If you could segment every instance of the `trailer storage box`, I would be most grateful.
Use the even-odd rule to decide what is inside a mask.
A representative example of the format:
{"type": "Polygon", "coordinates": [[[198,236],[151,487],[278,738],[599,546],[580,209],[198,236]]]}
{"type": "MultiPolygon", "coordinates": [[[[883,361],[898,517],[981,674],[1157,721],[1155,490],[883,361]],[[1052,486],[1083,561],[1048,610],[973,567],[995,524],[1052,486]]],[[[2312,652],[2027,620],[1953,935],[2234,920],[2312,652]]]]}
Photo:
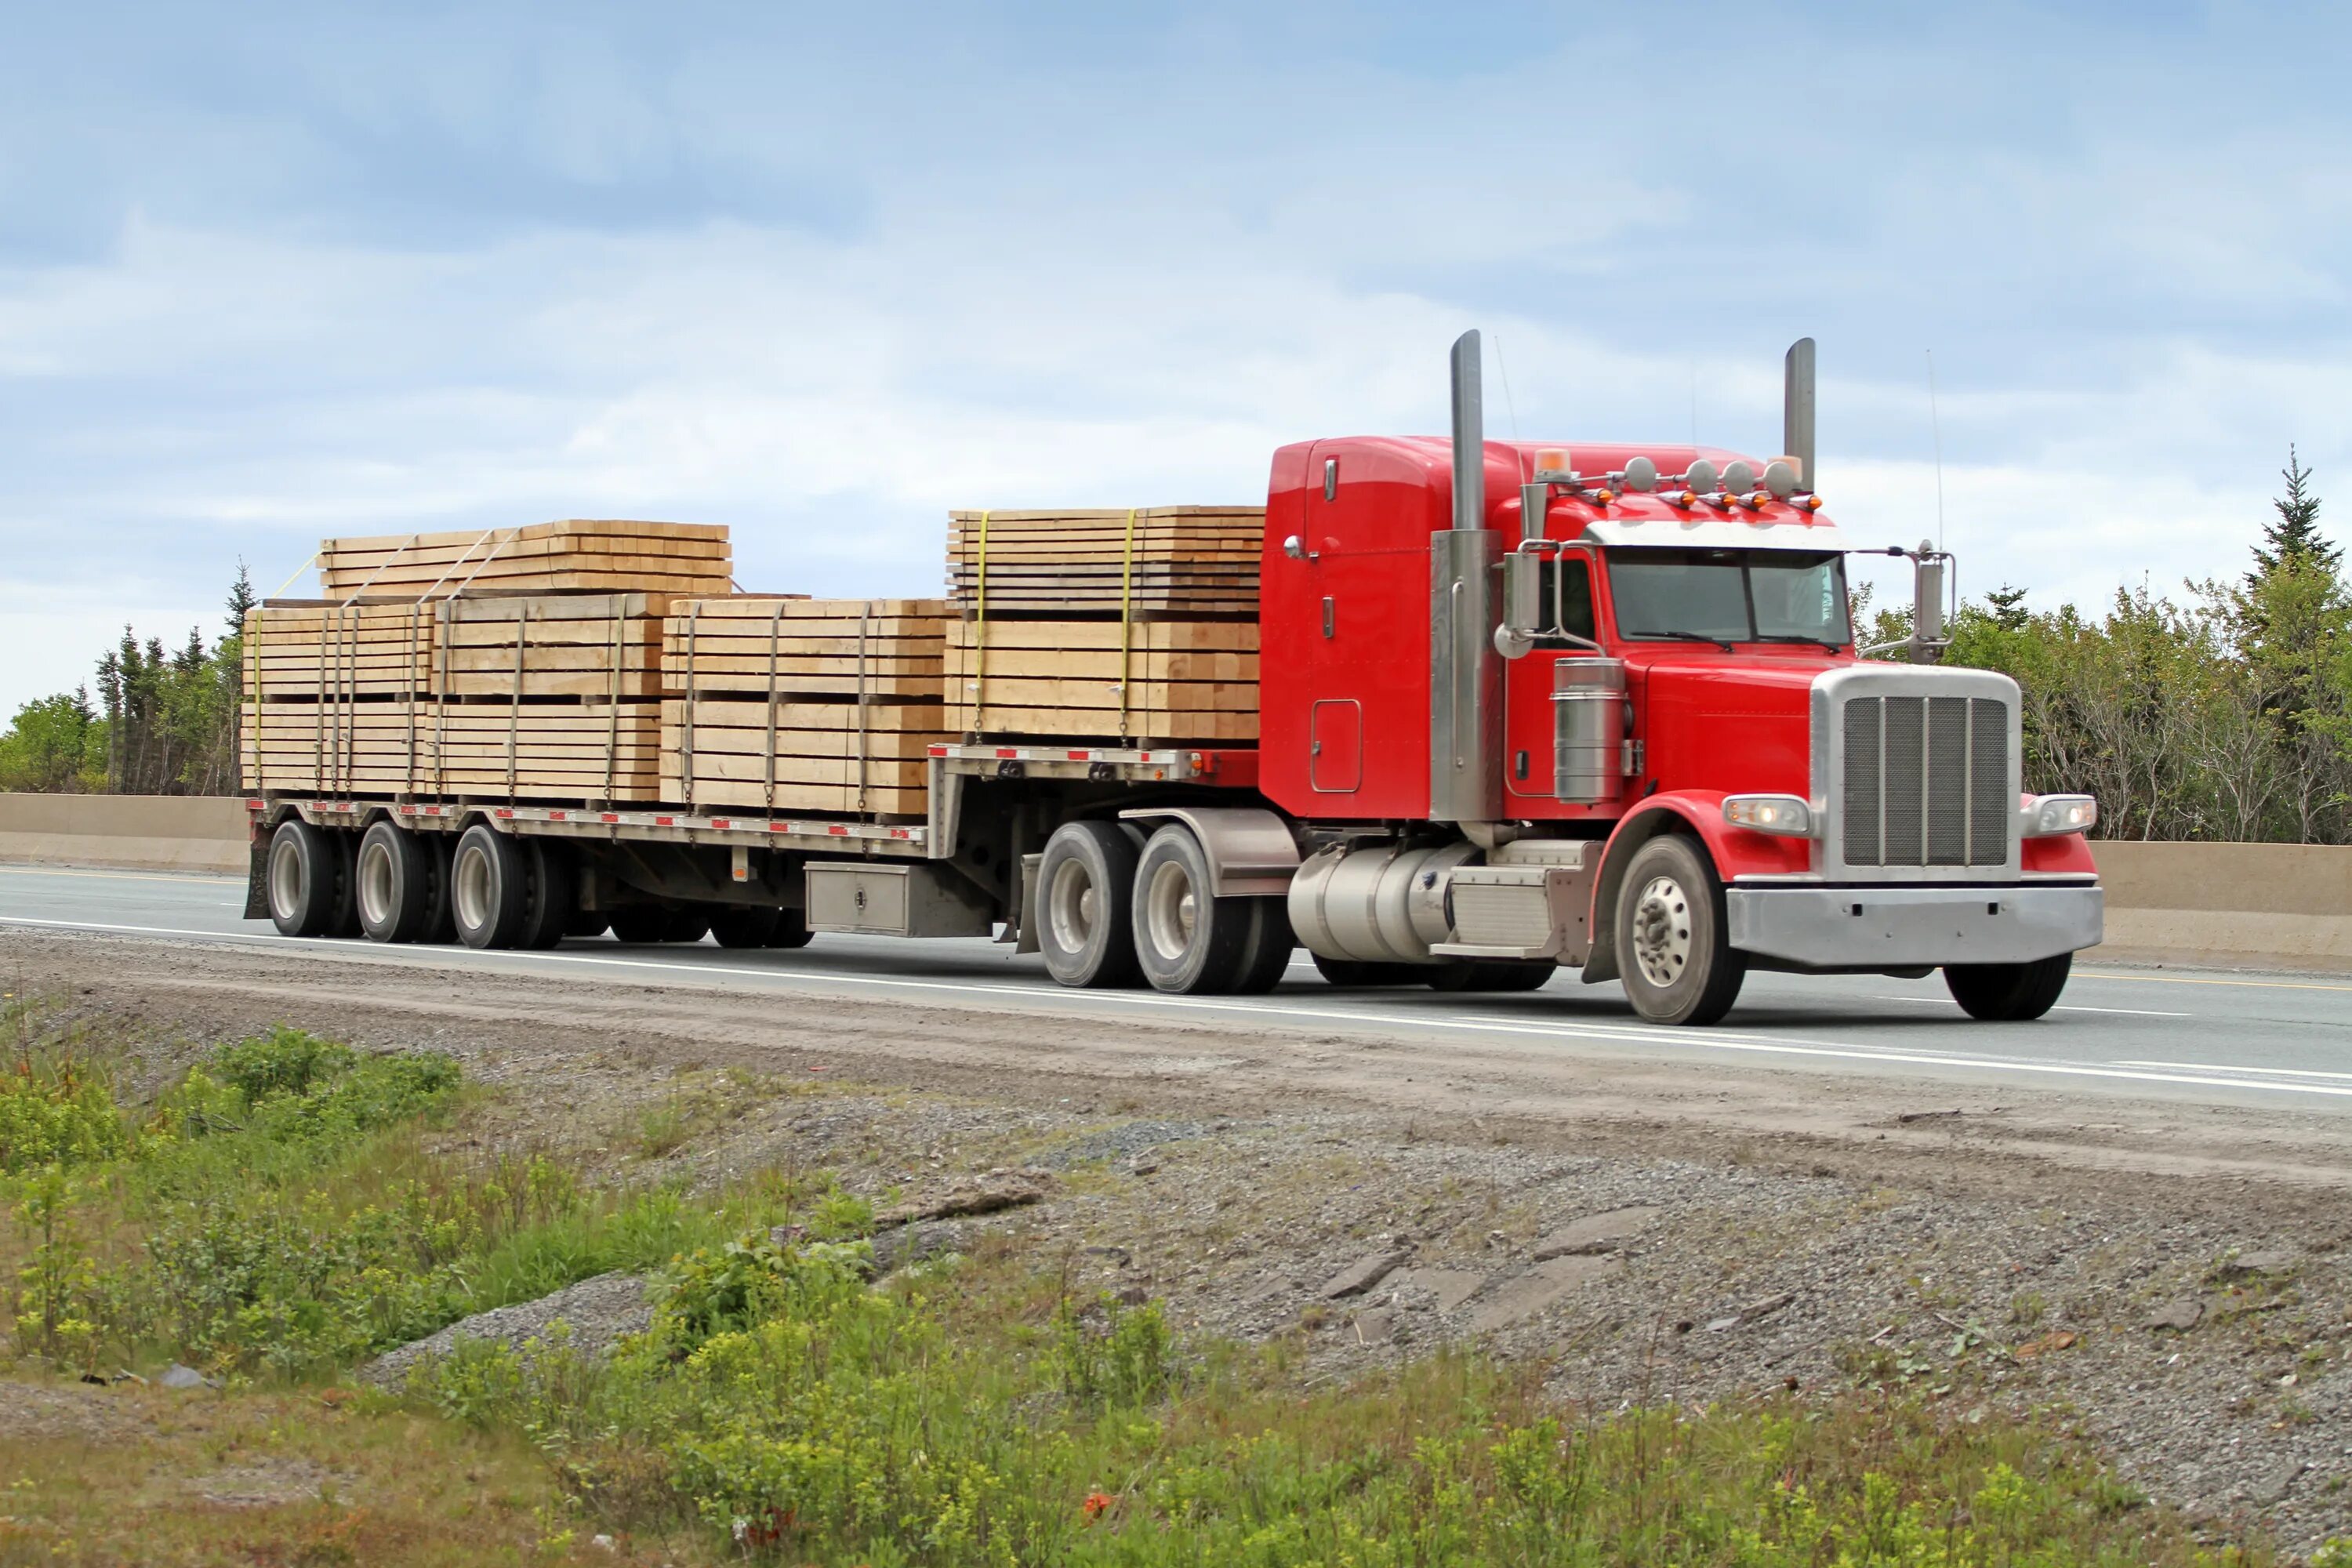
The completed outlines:
{"type": "Polygon", "coordinates": [[[983,937],[992,934],[992,921],[981,890],[949,868],[932,863],[812,862],[805,868],[806,923],[811,930],[913,937],[983,937]]]}

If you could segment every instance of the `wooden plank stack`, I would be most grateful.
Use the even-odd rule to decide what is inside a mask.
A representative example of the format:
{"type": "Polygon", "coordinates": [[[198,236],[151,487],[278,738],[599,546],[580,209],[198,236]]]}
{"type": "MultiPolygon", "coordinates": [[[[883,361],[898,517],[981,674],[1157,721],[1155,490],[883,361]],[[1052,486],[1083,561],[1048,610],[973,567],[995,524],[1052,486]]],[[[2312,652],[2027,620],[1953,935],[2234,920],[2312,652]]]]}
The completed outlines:
{"type": "Polygon", "coordinates": [[[1264,510],[1197,506],[1141,509],[951,512],[947,560],[950,601],[976,616],[984,589],[987,617],[1108,615],[1142,620],[1255,616],[1264,510]]]}
{"type": "Polygon", "coordinates": [[[399,696],[430,689],[437,619],[433,606],[412,602],[341,604],[324,600],[277,601],[247,611],[244,627],[247,701],[309,700],[324,692],[367,699],[399,696]]]}
{"type": "Polygon", "coordinates": [[[1036,737],[1113,744],[1248,743],[1257,739],[1258,577],[1265,515],[1259,508],[1196,506],[1145,509],[951,513],[948,581],[959,619],[950,624],[947,658],[948,722],[960,733],[977,739],[1036,737]]]}
{"type": "Polygon", "coordinates": [[[741,596],[690,601],[675,605],[663,628],[664,672],[672,697],[665,702],[661,746],[664,797],[698,808],[728,807],[772,813],[815,812],[918,817],[926,812],[928,747],[949,740],[941,700],[948,606],[937,600],[853,601],[741,596]]]}
{"type": "Polygon", "coordinates": [[[439,624],[435,651],[433,693],[448,697],[597,699],[607,702],[659,698],[662,688],[662,626],[673,600],[666,594],[632,593],[604,595],[539,595],[454,598],[434,606],[439,624]]]}
{"type": "Polygon", "coordinates": [[[332,600],[361,595],[413,599],[481,594],[580,592],[713,595],[730,592],[732,566],[729,531],[723,526],[623,521],[572,520],[499,529],[326,540],[316,557],[323,594],[332,600]]]}

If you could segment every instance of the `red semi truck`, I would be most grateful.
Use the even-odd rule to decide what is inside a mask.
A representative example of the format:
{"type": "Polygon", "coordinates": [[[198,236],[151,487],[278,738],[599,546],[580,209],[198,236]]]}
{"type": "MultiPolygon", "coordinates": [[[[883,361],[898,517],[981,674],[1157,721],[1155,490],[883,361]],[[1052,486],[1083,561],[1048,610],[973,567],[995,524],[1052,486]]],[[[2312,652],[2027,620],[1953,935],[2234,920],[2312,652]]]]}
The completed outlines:
{"type": "Polygon", "coordinates": [[[2075,952],[2101,940],[2104,904],[2085,833],[2097,817],[2089,796],[2023,795],[2018,688],[1998,673],[1940,667],[1948,556],[1902,549],[1915,567],[1915,616],[1903,663],[1866,658],[1849,622],[1845,542],[1814,492],[1813,342],[1789,351],[1783,457],[1767,462],[1701,447],[1552,446],[1484,439],[1476,332],[1454,345],[1452,437],[1348,437],[1288,445],[1274,457],[1261,565],[1261,739],[1253,749],[1157,750],[988,743],[933,747],[928,821],[910,825],[412,798],[255,800],[247,913],[289,932],[539,947],[605,927],[741,945],[800,945],[816,931],[998,938],[1038,953],[1060,984],[1223,994],[1270,990],[1301,945],[1333,985],[1530,990],[1569,966],[1589,984],[1618,979],[1641,1016],[1667,1024],[1712,1024],[1730,1008],[1749,969],[1920,976],[1941,967],[1957,1003],[1977,1019],[2028,1020],[2054,1005],[2075,952]]]}

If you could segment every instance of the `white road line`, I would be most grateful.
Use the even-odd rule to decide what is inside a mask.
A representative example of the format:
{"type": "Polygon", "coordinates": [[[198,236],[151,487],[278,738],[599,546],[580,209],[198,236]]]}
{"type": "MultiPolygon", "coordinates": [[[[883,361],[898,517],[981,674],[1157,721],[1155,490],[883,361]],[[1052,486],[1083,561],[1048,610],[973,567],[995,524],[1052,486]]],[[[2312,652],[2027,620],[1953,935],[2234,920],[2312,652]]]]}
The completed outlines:
{"type": "MultiPolygon", "coordinates": [[[[2059,1005],[2053,1011],[2117,1016],[2179,1019],[2198,1016],[2190,1013],[2123,1008],[2114,1008],[2071,1005],[2059,1005]]],[[[1873,993],[1868,999],[1948,1008],[1958,1005],[1948,998],[1906,996],[1873,993]]]]}
{"type": "MultiPolygon", "coordinates": [[[[2219,1068],[2152,1071],[2111,1065],[1946,1055],[1679,1028],[1579,1025],[1544,1026],[1428,1014],[1386,1014],[1309,1007],[1273,1002],[1241,1003],[1139,993],[1121,993],[1118,1005],[1171,1011],[1218,1012],[1248,1017],[1518,1036],[1549,1039],[1703,1049],[1744,1054],[2017,1073],[2042,1076],[2352,1099],[2352,1086],[2231,1076],[2248,1069],[2219,1068]]],[[[497,953],[443,948],[429,951],[435,960],[507,960],[657,972],[671,976],[727,975],[796,983],[808,989],[830,985],[952,994],[975,998],[1040,999],[1066,1004],[1080,997],[1065,989],[751,968],[737,965],[615,958],[565,952],[497,953]]],[[[351,942],[342,939],[248,938],[210,931],[0,916],[0,924],[200,940],[261,949],[292,944],[351,952],[351,942]]]]}
{"type": "Polygon", "coordinates": [[[104,871],[67,868],[47,868],[0,864],[0,874],[85,879],[157,881],[215,887],[233,882],[242,882],[245,879],[223,874],[137,872],[133,871],[104,871]]]}
{"type": "Polygon", "coordinates": [[[2352,1073],[2308,1069],[2276,1068],[2147,1060],[2124,1060],[2114,1065],[2132,1067],[2152,1067],[2185,1070],[2228,1072],[2348,1081],[2352,1081],[2352,1073]]]}

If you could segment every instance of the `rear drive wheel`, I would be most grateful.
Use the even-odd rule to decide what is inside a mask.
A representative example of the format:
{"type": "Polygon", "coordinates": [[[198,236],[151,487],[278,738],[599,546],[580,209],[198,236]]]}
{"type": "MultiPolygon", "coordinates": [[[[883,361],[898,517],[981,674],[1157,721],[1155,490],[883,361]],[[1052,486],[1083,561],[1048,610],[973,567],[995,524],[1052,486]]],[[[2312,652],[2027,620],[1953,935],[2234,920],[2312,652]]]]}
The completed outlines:
{"type": "Polygon", "coordinates": [[[1746,956],[1729,947],[1720,883],[1701,851],[1685,837],[1663,837],[1650,840],[1635,852],[1621,884],[1615,914],[1615,936],[1624,988],[1636,1012],[1648,1020],[1667,1024],[1705,1026],[1719,1021],[1737,999],[1746,973],[1746,956]]]}
{"type": "Polygon", "coordinates": [[[1145,977],[1157,990],[1177,994],[1223,994],[1234,992],[1252,957],[1250,943],[1256,913],[1249,898],[1215,898],[1206,853],[1190,828],[1172,822],[1153,834],[1139,860],[1134,887],[1135,950],[1145,977]]]}
{"type": "Polygon", "coordinates": [[[1309,952],[1314,966],[1328,984],[1348,989],[1407,985],[1422,983],[1427,976],[1426,965],[1337,959],[1309,952]]]}
{"type": "Polygon", "coordinates": [[[320,829],[297,817],[289,817],[273,834],[267,863],[267,893],[272,921],[282,935],[303,938],[341,935],[352,919],[352,880],[350,855],[342,835],[320,829]]]}
{"type": "Polygon", "coordinates": [[[1132,900],[1138,857],[1133,839],[1115,824],[1079,820],[1065,824],[1051,836],[1040,860],[1034,905],[1040,950],[1051,976],[1063,985],[1084,988],[1118,988],[1134,985],[1140,973],[1134,934],[1132,900]]]}
{"type": "Polygon", "coordinates": [[[373,942],[406,943],[419,940],[431,922],[442,897],[439,858],[423,837],[387,820],[378,820],[362,834],[355,855],[354,894],[362,932],[373,942]]]}
{"type": "Polygon", "coordinates": [[[1280,897],[1264,897],[1248,900],[1255,906],[1242,970],[1233,990],[1238,994],[1262,994],[1273,991],[1286,975],[1297,942],[1287,913],[1287,900],[1280,897]]]}
{"type": "Polygon", "coordinates": [[[782,922],[783,912],[780,908],[757,906],[728,906],[714,912],[709,922],[711,933],[721,947],[730,949],[756,949],[770,946],[777,929],[782,922]]]}
{"type": "Polygon", "coordinates": [[[530,873],[525,920],[516,945],[533,950],[553,949],[562,941],[577,908],[575,859],[569,845],[537,837],[528,840],[525,847],[530,873]]]}
{"type": "Polygon", "coordinates": [[[530,908],[530,865],[524,847],[509,836],[478,823],[464,831],[454,853],[451,878],[451,900],[459,940],[475,950],[511,949],[519,944],[530,908]]]}
{"type": "Polygon", "coordinates": [[[2050,958],[2018,963],[1946,966],[1946,982],[1953,997],[1971,1017],[1983,1021],[2027,1021],[2042,1016],[2054,1005],[2071,975],[2071,952],[2050,958]]]}

